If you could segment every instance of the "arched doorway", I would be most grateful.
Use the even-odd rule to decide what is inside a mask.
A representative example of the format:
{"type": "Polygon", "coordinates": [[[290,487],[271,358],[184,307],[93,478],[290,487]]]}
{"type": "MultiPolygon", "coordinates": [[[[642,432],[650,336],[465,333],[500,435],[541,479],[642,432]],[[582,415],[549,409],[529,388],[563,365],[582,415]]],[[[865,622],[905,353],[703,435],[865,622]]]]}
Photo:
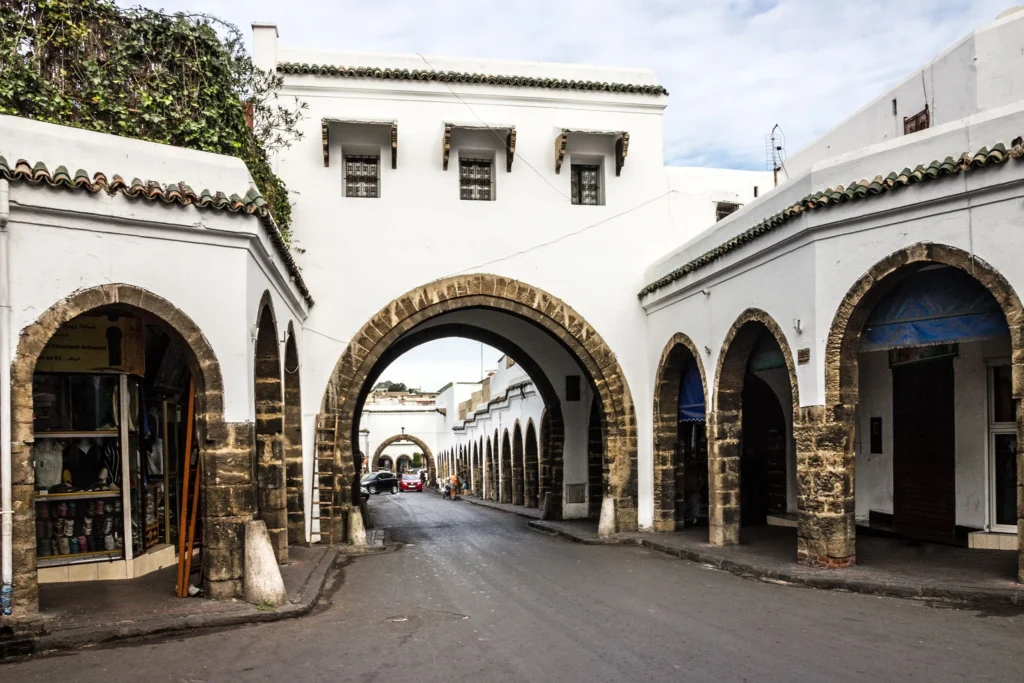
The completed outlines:
{"type": "Polygon", "coordinates": [[[513,499],[512,472],[512,449],[508,430],[504,429],[502,439],[500,462],[500,503],[511,504],[513,499]]]}
{"type": "Polygon", "coordinates": [[[492,439],[489,437],[485,439],[485,451],[484,466],[485,480],[484,497],[488,500],[495,500],[494,453],[492,446],[492,439]]]}
{"type": "Polygon", "coordinates": [[[523,437],[520,423],[517,420],[514,424],[513,434],[511,472],[512,494],[512,503],[515,505],[524,505],[524,460],[523,437]]]}
{"type": "MultiPolygon", "coordinates": [[[[390,436],[385,439],[379,444],[374,453],[373,462],[377,462],[383,454],[385,449],[394,444],[399,443],[412,443],[422,452],[428,472],[428,482],[434,482],[438,476],[438,472],[433,452],[431,450],[423,440],[413,435],[403,433],[390,436]]],[[[442,462],[447,459],[442,455],[442,462]]],[[[444,476],[449,475],[443,472],[444,476]]]]}
{"type": "Polygon", "coordinates": [[[530,507],[538,507],[539,502],[538,479],[539,472],[538,467],[538,446],[535,426],[532,419],[528,421],[525,440],[524,456],[525,462],[525,506],[530,507]]]}
{"type": "MultiPolygon", "coordinates": [[[[798,553],[802,562],[820,566],[848,566],[856,561],[856,522],[888,524],[899,535],[948,542],[960,535],[1015,533],[1024,517],[1024,502],[1012,498],[1024,484],[1016,448],[1024,433],[1020,398],[1024,392],[1024,339],[1019,332],[1024,316],[1020,299],[1008,282],[992,266],[960,248],[921,242],[901,250],[880,261],[849,289],[833,319],[826,345],[825,368],[826,403],[821,413],[812,413],[805,428],[818,445],[814,460],[801,474],[802,481],[798,553]],[[988,438],[963,439],[960,434],[980,434],[988,438]]],[[[1017,578],[1024,581],[1021,536],[1017,533],[1017,578]]]]}
{"type": "Polygon", "coordinates": [[[695,345],[686,335],[676,334],[670,339],[662,353],[655,380],[654,405],[654,527],[656,531],[673,531],[706,518],[708,502],[708,465],[704,368],[695,345]]]}
{"type": "Polygon", "coordinates": [[[276,324],[269,292],[265,292],[261,302],[258,317],[254,368],[255,426],[255,442],[254,483],[257,505],[257,518],[265,522],[278,562],[283,564],[288,561],[287,504],[283,425],[282,376],[276,324]]]}
{"type": "Polygon", "coordinates": [[[292,545],[306,542],[302,447],[302,421],[300,368],[297,344],[293,326],[289,323],[285,352],[284,375],[284,446],[286,473],[287,497],[288,543],[292,545]]]}
{"type": "Polygon", "coordinates": [[[473,480],[473,494],[478,497],[482,497],[483,485],[483,469],[482,460],[483,456],[482,443],[482,437],[478,441],[474,442],[474,457],[473,480]]]}
{"type": "MultiPolygon", "coordinates": [[[[788,415],[791,421],[799,406],[795,366],[785,337],[778,325],[766,312],[748,308],[735,322],[726,337],[716,376],[715,395],[709,453],[709,541],[716,546],[739,543],[741,523],[761,523],[767,520],[767,505],[772,489],[767,458],[781,449],[785,454],[776,458],[787,464],[787,472],[796,473],[795,443],[790,436],[791,428],[761,419],[760,412],[775,409],[770,401],[779,401],[779,395],[787,398],[788,415]],[[769,433],[774,440],[769,446],[754,439],[769,433]],[[771,385],[766,391],[759,387],[763,383],[771,385]],[[744,512],[744,502],[752,509],[744,512]],[[759,389],[747,389],[756,383],[759,389]]],[[[789,474],[781,478],[786,483],[784,499],[789,500],[789,474]]]]}
{"type": "Polygon", "coordinates": [[[397,474],[410,473],[412,466],[412,457],[408,455],[404,454],[397,456],[395,463],[396,467],[395,472],[397,474]]]}
{"type": "Polygon", "coordinates": [[[390,455],[381,455],[376,460],[376,469],[379,471],[385,471],[394,472],[394,462],[390,455]]]}
{"type": "Polygon", "coordinates": [[[603,459],[602,455],[603,437],[596,400],[591,402],[591,408],[588,422],[587,463],[587,491],[588,517],[592,519],[599,518],[602,501],[603,481],[603,459]]]}
{"type": "MultiPolygon", "coordinates": [[[[121,363],[102,363],[108,366],[129,362],[124,343],[139,334],[152,362],[150,369],[133,373],[127,364],[124,374],[133,375],[152,397],[143,417],[138,394],[127,388],[128,401],[116,403],[129,412],[129,419],[118,424],[130,429],[147,425],[151,435],[142,441],[147,456],[137,464],[156,479],[153,468],[160,455],[169,460],[185,458],[184,440],[177,437],[177,405],[184,399],[187,409],[189,380],[194,384],[194,447],[205,472],[236,474],[248,492],[250,471],[248,459],[240,466],[233,453],[252,448],[243,424],[237,431],[228,429],[223,420],[223,382],[218,359],[202,332],[188,316],[165,299],[131,285],[113,284],[82,290],[55,304],[22,331],[11,369],[12,406],[32,408],[31,419],[15,417],[11,423],[14,520],[12,546],[15,591],[12,605],[15,618],[38,610],[38,563],[46,550],[51,561],[59,559],[52,542],[47,549],[38,534],[35,491],[52,483],[37,478],[37,469],[46,470],[42,455],[32,450],[56,440],[42,438],[45,432],[59,431],[61,414],[54,409],[59,402],[38,401],[47,391],[35,382],[36,374],[62,375],[51,356],[49,369],[37,364],[54,335],[68,324],[96,319],[106,328],[101,335],[112,349],[112,339],[120,342],[121,363]],[[167,420],[163,420],[165,403],[172,403],[167,420]],[[122,335],[109,335],[109,327],[119,327],[122,335]],[[122,327],[117,323],[128,319],[139,322],[122,327]]],[[[207,597],[226,598],[239,596],[242,575],[231,558],[242,550],[232,536],[219,531],[240,532],[245,519],[252,514],[251,502],[233,496],[235,487],[214,476],[202,476],[200,490],[202,519],[198,520],[204,547],[203,581],[207,597]],[[233,500],[240,503],[233,508],[222,503],[233,500]]],[[[135,501],[144,514],[148,492],[129,485],[120,488],[129,498],[125,508],[134,520],[135,501]]],[[[164,541],[177,523],[165,517],[158,522],[157,541],[164,541]]],[[[100,537],[105,550],[107,530],[93,518],[93,530],[102,536],[88,535],[86,545],[100,537]]],[[[135,534],[123,535],[123,552],[135,555],[135,534]]],[[[73,469],[71,487],[81,485],[79,468],[64,468],[60,460],[54,470],[73,469]]],[[[151,551],[151,537],[143,534],[140,539],[143,553],[151,551]]],[[[109,481],[125,481],[108,469],[109,481]]],[[[50,382],[51,389],[59,389],[60,382],[50,382]]],[[[92,419],[106,419],[97,410],[92,419]]],[[[102,385],[98,380],[95,387],[103,396],[102,385]]],[[[75,390],[82,399],[84,385],[75,390]]],[[[78,420],[90,419],[88,414],[79,414],[78,420]]],[[[84,515],[88,500],[78,510],[84,515]]],[[[82,378],[83,365],[75,373],[82,378]]]]}
{"type": "MultiPolygon", "coordinates": [[[[586,399],[598,395],[606,464],[608,493],[616,502],[617,527],[624,531],[635,530],[637,485],[635,415],[631,395],[613,352],[584,318],[559,299],[523,283],[491,275],[474,274],[440,280],[402,295],[380,311],[354,338],[341,357],[330,381],[336,388],[339,420],[344,434],[352,431],[372,378],[412,336],[446,325],[466,325],[484,330],[494,330],[502,342],[525,345],[526,357],[536,358],[544,370],[540,377],[529,374],[535,381],[550,375],[568,387],[579,387],[586,399]]],[[[351,503],[353,437],[340,445],[338,467],[342,506],[351,503]]],[[[586,460],[586,439],[575,435],[587,433],[585,426],[571,438],[580,440],[566,445],[565,453],[586,460]]],[[[562,419],[550,421],[552,438],[571,432],[562,419]]],[[[555,510],[562,510],[562,485],[552,485],[555,510]]],[[[558,479],[560,461],[552,460],[552,479],[558,479]]],[[[550,405],[544,396],[548,410],[553,412],[561,408],[559,400],[550,405]]],[[[491,345],[507,352],[498,343],[491,345]]]]}

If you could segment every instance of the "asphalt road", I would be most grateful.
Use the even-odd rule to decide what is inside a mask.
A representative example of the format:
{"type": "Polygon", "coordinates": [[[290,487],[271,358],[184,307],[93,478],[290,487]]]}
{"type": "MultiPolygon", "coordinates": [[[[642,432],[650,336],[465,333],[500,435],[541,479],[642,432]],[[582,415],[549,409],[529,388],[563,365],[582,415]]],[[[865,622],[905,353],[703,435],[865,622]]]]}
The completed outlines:
{"type": "Polygon", "coordinates": [[[320,609],[309,617],[271,624],[118,645],[0,666],[0,680],[17,682],[210,681],[503,681],[752,681],[1024,681],[1024,614],[953,609],[900,600],[759,583],[634,547],[595,547],[574,544],[531,531],[522,518],[460,502],[445,501],[432,492],[373,497],[375,522],[404,544],[393,553],[354,560],[342,570],[320,609]]]}

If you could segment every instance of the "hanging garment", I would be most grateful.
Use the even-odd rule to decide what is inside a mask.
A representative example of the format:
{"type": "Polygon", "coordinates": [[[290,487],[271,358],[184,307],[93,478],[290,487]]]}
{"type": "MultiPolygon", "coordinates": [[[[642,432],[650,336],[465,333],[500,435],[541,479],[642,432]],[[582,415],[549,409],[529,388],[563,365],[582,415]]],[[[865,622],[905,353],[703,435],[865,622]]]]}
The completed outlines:
{"type": "Polygon", "coordinates": [[[63,467],[63,451],[66,443],[52,439],[38,440],[33,446],[32,452],[34,461],[36,486],[37,489],[48,489],[53,486],[60,484],[63,467]]]}

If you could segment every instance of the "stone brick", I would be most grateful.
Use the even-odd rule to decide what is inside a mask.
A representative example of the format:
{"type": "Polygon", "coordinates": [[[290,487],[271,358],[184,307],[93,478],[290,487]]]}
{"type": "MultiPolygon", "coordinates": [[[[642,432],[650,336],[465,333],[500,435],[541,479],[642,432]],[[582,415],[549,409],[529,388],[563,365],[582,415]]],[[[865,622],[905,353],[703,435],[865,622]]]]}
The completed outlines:
{"type": "Polygon", "coordinates": [[[244,577],[244,553],[242,548],[206,548],[204,552],[204,574],[206,579],[210,581],[220,581],[239,580],[244,577]]]}

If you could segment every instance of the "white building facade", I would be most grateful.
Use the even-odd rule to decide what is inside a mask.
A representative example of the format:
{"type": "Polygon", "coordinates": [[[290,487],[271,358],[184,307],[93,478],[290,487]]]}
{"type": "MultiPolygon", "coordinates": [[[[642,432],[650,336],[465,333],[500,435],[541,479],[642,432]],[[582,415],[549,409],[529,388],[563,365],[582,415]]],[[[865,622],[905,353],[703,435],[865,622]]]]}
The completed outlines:
{"type": "Polygon", "coordinates": [[[13,374],[3,385],[5,472],[4,582],[14,585],[13,617],[33,613],[40,581],[134,576],[148,570],[149,538],[123,540],[101,562],[70,560],[43,519],[43,496],[78,495],[38,464],[57,453],[42,441],[119,438],[126,472],[141,483],[123,487],[123,530],[159,491],[159,467],[141,463],[140,428],[152,454],[153,426],[133,419],[46,430],[63,395],[58,386],[40,403],[42,377],[80,316],[130,319],[151,360],[178,349],[168,368],[129,367],[120,331],[98,343],[109,359],[89,366],[95,375],[119,374],[125,405],[134,406],[133,381],[195,428],[204,475],[203,533],[207,595],[225,597],[241,594],[240,528],[253,515],[267,521],[280,560],[322,520],[313,491],[325,487],[347,513],[360,463],[392,436],[395,419],[365,403],[381,372],[402,353],[426,341],[455,335],[488,343],[515,361],[483,383],[452,385],[431,409],[401,414],[439,467],[464,467],[477,493],[513,503],[545,505],[556,518],[591,517],[608,504],[620,530],[673,529],[706,519],[711,543],[737,543],[744,524],[795,523],[800,561],[837,568],[856,561],[856,523],[887,524],[911,534],[1018,548],[1024,499],[1017,443],[1024,381],[1019,229],[1024,189],[1022,16],[1017,13],[986,26],[791,160],[777,189],[769,172],[665,168],[661,120],[668,96],[650,71],[295,50],[279,44],[275,26],[254,24],[254,59],[284,75],[284,92],[309,102],[304,139],[277,157],[276,170],[293,192],[293,235],[302,253],[288,250],[239,161],[18,119],[0,118],[0,220],[9,258],[2,346],[13,374]],[[175,179],[183,184],[125,183],[120,177],[175,179]],[[911,84],[926,83],[919,103],[911,84]],[[385,258],[390,277],[376,277],[385,258]]]}

